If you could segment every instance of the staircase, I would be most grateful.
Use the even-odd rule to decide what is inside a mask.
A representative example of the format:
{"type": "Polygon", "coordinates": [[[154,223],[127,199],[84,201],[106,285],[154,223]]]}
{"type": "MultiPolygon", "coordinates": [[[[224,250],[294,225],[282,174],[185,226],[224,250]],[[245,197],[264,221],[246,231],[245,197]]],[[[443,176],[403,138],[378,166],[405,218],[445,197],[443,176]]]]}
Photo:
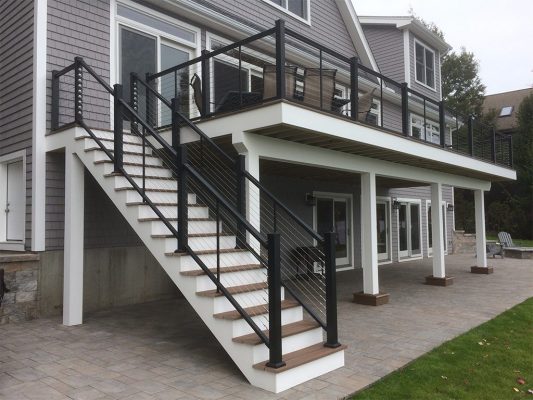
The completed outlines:
{"type": "MultiPolygon", "coordinates": [[[[248,240],[239,244],[238,234],[243,228],[249,236],[255,231],[233,208],[227,208],[225,216],[219,211],[226,201],[213,190],[206,196],[207,186],[199,193],[200,184],[184,174],[180,175],[169,163],[165,143],[150,130],[152,137],[159,141],[156,146],[136,129],[111,132],[89,128],[80,117],[75,116],[79,127],[64,131],[62,135],[74,132],[69,147],[79,158],[179,289],[225,350],[252,385],[277,393],[343,366],[345,347],[336,342],[336,311],[328,316],[328,326],[333,327],[331,318],[335,317],[333,339],[328,329],[328,340],[324,343],[324,322],[314,316],[312,311],[282,280],[279,244],[276,263],[276,245],[269,235],[268,249],[259,249],[248,240]],[[189,182],[186,197],[179,191],[187,178],[189,182]],[[117,173],[117,149],[121,151],[120,173],[117,173]],[[215,198],[216,205],[208,204],[210,198],[215,198]],[[186,198],[186,206],[179,200],[186,198]],[[122,141],[117,148],[117,137],[122,141]]],[[[111,89],[79,58],[71,68],[75,73],[87,70],[110,94],[118,94],[118,88],[111,89]]],[[[61,71],[54,73],[54,79],[61,79],[61,71]]],[[[119,112],[115,100],[115,115],[119,112]]],[[[262,243],[258,235],[256,241],[262,243]]]]}

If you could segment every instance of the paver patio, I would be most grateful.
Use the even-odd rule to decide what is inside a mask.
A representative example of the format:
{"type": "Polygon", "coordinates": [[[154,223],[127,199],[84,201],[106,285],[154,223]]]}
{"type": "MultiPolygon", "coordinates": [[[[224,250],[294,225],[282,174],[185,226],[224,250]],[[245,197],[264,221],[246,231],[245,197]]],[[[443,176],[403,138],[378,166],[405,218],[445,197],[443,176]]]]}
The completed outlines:
{"type": "Polygon", "coordinates": [[[0,326],[0,399],[6,399],[236,399],[334,399],[341,398],[369,384],[447,340],[489,319],[533,295],[533,260],[503,259],[489,260],[489,264],[496,266],[494,275],[473,275],[468,268],[476,262],[470,255],[455,255],[446,257],[447,273],[456,277],[454,285],[445,288],[423,285],[425,275],[431,274],[431,259],[380,266],[380,281],[382,289],[391,295],[389,304],[379,307],[357,305],[350,301],[352,292],[361,290],[362,274],[360,270],[338,273],[340,340],[348,346],[345,367],[276,395],[251,387],[184,299],[124,307],[86,315],[84,326],[62,327],[60,318],[46,318],[25,323],[0,326]]]}

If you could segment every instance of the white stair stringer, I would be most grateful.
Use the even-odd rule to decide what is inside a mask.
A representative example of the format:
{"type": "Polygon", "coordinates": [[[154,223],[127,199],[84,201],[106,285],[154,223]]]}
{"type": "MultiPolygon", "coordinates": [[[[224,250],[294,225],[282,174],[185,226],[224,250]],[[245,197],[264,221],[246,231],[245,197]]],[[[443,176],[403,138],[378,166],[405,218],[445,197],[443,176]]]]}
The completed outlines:
{"type": "MultiPolygon", "coordinates": [[[[323,335],[322,328],[317,327],[285,336],[282,342],[285,357],[296,360],[295,366],[274,372],[257,365],[268,359],[268,348],[263,343],[251,344],[237,342],[238,338],[253,333],[252,328],[241,318],[220,318],[225,313],[236,311],[225,297],[209,297],[198,293],[216,288],[208,277],[200,272],[200,268],[190,255],[177,255],[172,253],[175,241],[165,224],[156,218],[155,213],[145,205],[140,204],[143,198],[135,191],[128,189],[124,177],[110,176],[113,168],[104,152],[95,148],[87,151],[88,142],[79,138],[70,142],[69,148],[76,153],[85,166],[115,205],[200,317],[252,385],[277,393],[338,368],[344,366],[344,346],[321,357],[298,365],[298,353],[317,346],[322,349],[323,335]]],[[[207,219],[208,211],[196,203],[196,196],[189,194],[189,233],[193,234],[189,240],[193,250],[200,251],[199,256],[210,269],[216,267],[216,254],[202,254],[202,251],[216,249],[216,247],[208,248],[216,243],[216,223],[207,219]],[[205,235],[205,240],[200,240],[200,235],[205,235]]],[[[243,308],[258,306],[268,309],[268,292],[265,287],[266,271],[258,268],[221,274],[221,282],[229,284],[236,278],[250,285],[257,285],[263,289],[233,295],[243,308]]],[[[247,251],[231,251],[235,244],[235,236],[228,235],[220,239],[221,247],[229,252],[221,254],[221,267],[230,268],[236,265],[250,265],[250,269],[259,262],[247,251]]],[[[177,221],[171,215],[177,196],[176,190],[173,186],[168,192],[153,197],[147,192],[151,200],[159,204],[169,204],[160,208],[164,215],[170,214],[172,225],[177,228],[177,221]]],[[[282,309],[282,325],[301,324],[303,319],[303,309],[299,304],[282,309]]],[[[147,162],[166,179],[172,175],[155,156],[146,156],[147,162]]],[[[268,312],[250,317],[263,330],[268,329],[268,312]]],[[[129,154],[124,157],[125,164],[130,161],[134,170],[139,171],[140,155],[129,154]]]]}

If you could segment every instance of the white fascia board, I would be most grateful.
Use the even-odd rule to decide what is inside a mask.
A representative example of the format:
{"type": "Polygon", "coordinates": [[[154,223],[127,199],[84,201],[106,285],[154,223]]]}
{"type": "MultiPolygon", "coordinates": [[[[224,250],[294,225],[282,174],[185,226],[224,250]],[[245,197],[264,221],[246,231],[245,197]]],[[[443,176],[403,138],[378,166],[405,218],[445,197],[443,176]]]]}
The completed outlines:
{"type": "Polygon", "coordinates": [[[46,107],[47,77],[47,0],[34,0],[33,63],[33,97],[32,146],[32,192],[31,251],[45,251],[45,244],[46,166],[46,152],[45,148],[46,120],[47,116],[46,107]]]}
{"type": "Polygon", "coordinates": [[[346,28],[351,38],[359,58],[363,64],[371,67],[375,71],[379,72],[379,68],[364,34],[363,30],[358,17],[355,11],[355,9],[351,0],[335,0],[340,13],[343,19],[346,28]]]}
{"type": "Polygon", "coordinates": [[[410,156],[419,157],[454,166],[466,164],[468,169],[512,180],[516,179],[516,172],[512,170],[455,153],[414,140],[407,140],[406,138],[339,118],[329,116],[319,112],[286,102],[278,102],[267,106],[225,117],[216,118],[210,121],[201,122],[197,125],[210,136],[214,137],[236,133],[236,131],[248,132],[276,125],[294,126],[312,132],[319,132],[330,136],[344,139],[359,143],[390,150],[410,156]]]}

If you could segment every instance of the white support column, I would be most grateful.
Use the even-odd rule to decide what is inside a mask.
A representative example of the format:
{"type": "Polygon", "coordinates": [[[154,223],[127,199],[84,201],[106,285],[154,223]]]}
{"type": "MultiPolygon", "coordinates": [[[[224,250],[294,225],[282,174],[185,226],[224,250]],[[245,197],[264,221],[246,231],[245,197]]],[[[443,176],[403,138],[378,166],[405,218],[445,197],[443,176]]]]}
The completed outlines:
{"type": "Polygon", "coordinates": [[[476,237],[476,243],[477,265],[478,267],[485,268],[487,267],[486,250],[485,223],[484,196],[484,192],[481,190],[474,190],[475,208],[475,215],[476,237]]]}
{"type": "Polygon", "coordinates": [[[84,249],[84,166],[77,156],[67,149],[65,156],[65,208],[64,273],[63,304],[63,324],[69,326],[81,324],[83,317],[83,271],[84,249]]]}
{"type": "Polygon", "coordinates": [[[443,227],[442,195],[442,183],[431,183],[431,212],[432,234],[433,262],[433,278],[445,278],[444,240],[443,227]]]}
{"type": "Polygon", "coordinates": [[[374,295],[379,294],[378,263],[377,238],[376,194],[376,178],[374,173],[365,173],[361,175],[361,231],[362,253],[363,283],[364,293],[374,295]]]}

